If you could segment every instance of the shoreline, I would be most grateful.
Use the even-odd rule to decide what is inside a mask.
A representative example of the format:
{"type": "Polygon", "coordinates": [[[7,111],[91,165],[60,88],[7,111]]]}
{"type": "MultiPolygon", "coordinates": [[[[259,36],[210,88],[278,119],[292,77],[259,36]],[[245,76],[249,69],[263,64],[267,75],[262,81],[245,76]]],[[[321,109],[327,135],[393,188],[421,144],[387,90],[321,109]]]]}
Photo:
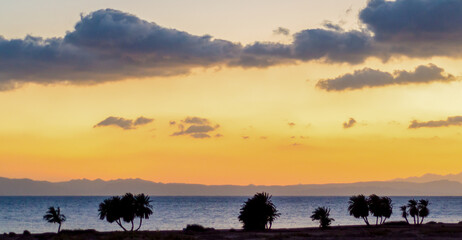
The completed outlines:
{"type": "Polygon", "coordinates": [[[141,240],[164,239],[200,239],[208,240],[217,239],[241,239],[245,240],[256,239],[286,239],[290,240],[307,239],[363,239],[418,239],[462,239],[462,224],[454,223],[429,223],[421,225],[409,225],[397,224],[381,225],[368,227],[363,225],[332,226],[327,229],[323,229],[310,227],[306,228],[292,228],[274,229],[263,231],[244,231],[241,229],[209,229],[205,231],[194,231],[172,230],[131,232],[115,231],[103,232],[99,232],[95,230],[63,230],[60,234],[52,233],[16,234],[4,234],[0,235],[0,240],[81,240],[117,240],[134,239],[141,240]]]}

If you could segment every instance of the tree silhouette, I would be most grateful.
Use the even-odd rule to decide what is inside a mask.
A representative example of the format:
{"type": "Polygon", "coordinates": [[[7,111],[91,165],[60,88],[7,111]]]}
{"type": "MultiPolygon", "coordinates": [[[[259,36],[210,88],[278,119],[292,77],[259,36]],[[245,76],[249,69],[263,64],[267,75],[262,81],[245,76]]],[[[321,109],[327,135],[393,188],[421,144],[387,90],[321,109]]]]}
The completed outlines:
{"type": "Polygon", "coordinates": [[[326,228],[330,225],[332,221],[336,221],[332,218],[329,218],[330,214],[330,208],[324,207],[317,207],[312,213],[311,217],[312,221],[314,221],[318,220],[320,223],[320,227],[325,229],[326,228]]]}
{"type": "Polygon", "coordinates": [[[368,197],[367,202],[368,208],[370,213],[375,217],[376,217],[376,225],[378,225],[378,220],[382,215],[380,205],[381,205],[381,201],[380,197],[374,194],[373,194],[368,197]]]}
{"type": "Polygon", "coordinates": [[[59,233],[60,232],[62,223],[66,221],[66,219],[65,215],[61,214],[60,209],[59,207],[55,208],[52,206],[53,207],[49,207],[48,211],[46,213],[43,217],[43,219],[49,223],[56,223],[58,224],[58,228],[57,232],[59,233]]]}
{"type": "Polygon", "coordinates": [[[362,218],[368,227],[369,226],[370,226],[368,219],[369,213],[368,201],[364,195],[356,195],[358,196],[354,196],[350,197],[349,202],[348,210],[350,215],[354,216],[356,218],[362,218]]]}
{"type": "Polygon", "coordinates": [[[419,211],[417,207],[417,201],[413,199],[412,199],[408,201],[408,205],[407,206],[409,210],[409,214],[414,220],[414,224],[417,224],[419,221],[419,211]],[[417,217],[417,221],[416,223],[416,219],[417,217]]]}
{"type": "Polygon", "coordinates": [[[380,200],[379,210],[381,219],[380,224],[386,223],[385,222],[386,220],[390,218],[393,212],[393,207],[392,200],[388,197],[381,197],[380,200]],[[382,218],[383,216],[383,220],[382,218]]]}
{"type": "Polygon", "coordinates": [[[239,221],[243,223],[244,230],[258,230],[271,229],[272,224],[274,220],[278,218],[280,215],[277,210],[271,199],[272,196],[267,193],[263,192],[261,193],[256,193],[253,197],[248,199],[243,205],[240,210],[240,214],[238,217],[239,221]]]}
{"type": "Polygon", "coordinates": [[[149,219],[149,216],[153,214],[151,202],[150,197],[145,195],[146,194],[140,194],[135,196],[135,214],[140,220],[138,228],[135,230],[138,231],[141,227],[143,218],[145,219],[149,219]]]}
{"type": "Polygon", "coordinates": [[[406,218],[410,215],[409,214],[407,211],[407,206],[404,205],[400,207],[401,212],[401,216],[405,219],[408,224],[409,224],[408,218],[406,218]]]}
{"type": "Polygon", "coordinates": [[[115,196],[104,200],[99,206],[99,216],[101,220],[105,219],[110,223],[116,222],[124,231],[128,231],[126,227],[123,226],[123,222],[130,223],[131,225],[130,231],[134,231],[134,221],[136,217],[140,218],[139,226],[136,231],[140,229],[142,224],[142,219],[148,219],[151,214],[152,216],[152,207],[150,204],[151,201],[149,197],[143,194],[134,195],[130,193],[128,193],[121,197],[115,196]]]}
{"type": "Polygon", "coordinates": [[[420,224],[422,224],[425,217],[427,217],[429,214],[430,213],[428,208],[429,202],[429,200],[420,199],[417,207],[418,209],[418,215],[421,217],[420,224]]]}

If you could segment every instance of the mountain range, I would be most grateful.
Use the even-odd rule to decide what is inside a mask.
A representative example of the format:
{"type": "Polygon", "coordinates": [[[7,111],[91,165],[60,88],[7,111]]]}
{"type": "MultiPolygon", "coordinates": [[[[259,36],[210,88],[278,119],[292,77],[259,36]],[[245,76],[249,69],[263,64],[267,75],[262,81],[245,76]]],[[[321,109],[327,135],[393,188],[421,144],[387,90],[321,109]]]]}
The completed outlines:
{"type": "Polygon", "coordinates": [[[138,193],[144,193],[155,196],[246,196],[263,191],[268,192],[276,196],[348,196],[356,194],[373,194],[396,196],[462,196],[462,173],[451,175],[445,175],[427,174],[420,177],[413,177],[388,181],[382,181],[328,184],[305,184],[281,186],[275,185],[271,186],[255,185],[240,186],[236,185],[211,185],[153,182],[140,179],[122,179],[105,181],[100,179],[92,180],[83,179],[60,182],[36,181],[29,179],[20,179],[0,178],[0,196],[97,196],[120,195],[127,192],[138,193]]]}

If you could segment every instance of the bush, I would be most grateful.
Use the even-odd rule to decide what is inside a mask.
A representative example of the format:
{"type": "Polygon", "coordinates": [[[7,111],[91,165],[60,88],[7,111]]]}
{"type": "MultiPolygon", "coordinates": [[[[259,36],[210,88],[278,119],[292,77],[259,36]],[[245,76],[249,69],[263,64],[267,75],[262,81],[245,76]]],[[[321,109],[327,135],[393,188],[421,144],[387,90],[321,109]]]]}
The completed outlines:
{"type": "Polygon", "coordinates": [[[23,235],[28,236],[32,234],[27,230],[24,230],[23,235]]]}
{"type": "Polygon", "coordinates": [[[211,229],[206,228],[201,225],[197,224],[188,224],[183,230],[183,231],[200,232],[204,232],[211,229]]]}

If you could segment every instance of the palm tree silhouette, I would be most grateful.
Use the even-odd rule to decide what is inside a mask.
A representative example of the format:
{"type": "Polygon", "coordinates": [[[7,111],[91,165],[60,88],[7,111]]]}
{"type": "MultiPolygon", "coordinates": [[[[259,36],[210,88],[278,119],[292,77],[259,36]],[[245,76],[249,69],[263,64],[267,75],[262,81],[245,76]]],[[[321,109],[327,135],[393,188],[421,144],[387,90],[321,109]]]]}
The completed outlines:
{"type": "Polygon", "coordinates": [[[330,225],[332,221],[336,221],[332,218],[329,218],[330,214],[330,208],[324,207],[317,207],[312,213],[311,217],[312,221],[314,221],[318,220],[320,223],[320,227],[322,228],[326,228],[330,225]]]}
{"type": "Polygon", "coordinates": [[[378,220],[382,215],[380,205],[381,205],[381,201],[380,197],[374,194],[371,194],[367,200],[369,211],[375,218],[376,216],[376,225],[378,225],[378,220]]]}
{"type": "Polygon", "coordinates": [[[116,222],[124,231],[128,231],[127,230],[123,225],[121,220],[122,216],[122,209],[121,198],[117,196],[116,196],[106,199],[101,203],[100,203],[98,211],[99,211],[99,216],[101,220],[105,219],[110,223],[116,222]]]}
{"type": "Polygon", "coordinates": [[[401,216],[405,219],[408,224],[409,224],[408,218],[406,218],[410,215],[409,214],[407,211],[407,206],[404,205],[400,207],[401,212],[401,216]]]}
{"type": "Polygon", "coordinates": [[[123,226],[123,222],[130,223],[131,225],[130,231],[134,231],[134,221],[138,216],[140,219],[139,226],[135,231],[137,231],[141,228],[142,224],[142,219],[149,219],[149,216],[153,214],[151,202],[150,198],[144,194],[134,195],[130,193],[126,193],[123,197],[116,196],[112,197],[103,201],[99,206],[99,216],[101,220],[105,219],[110,223],[116,222],[124,231],[128,231],[126,227],[123,226]]]}
{"type": "Polygon", "coordinates": [[[273,221],[279,217],[280,215],[277,210],[271,199],[272,196],[267,193],[264,192],[260,193],[256,193],[253,197],[248,199],[243,205],[240,210],[240,214],[238,217],[239,221],[243,223],[244,230],[258,230],[271,229],[273,221]]]}
{"type": "Polygon", "coordinates": [[[148,219],[149,219],[149,216],[153,214],[151,202],[150,197],[145,195],[146,194],[139,194],[135,196],[135,215],[140,218],[139,227],[134,231],[138,231],[141,227],[143,218],[148,219]]]}
{"type": "Polygon", "coordinates": [[[356,195],[358,196],[354,196],[350,197],[349,202],[348,210],[350,215],[354,216],[356,218],[362,218],[368,227],[369,226],[370,226],[368,219],[369,213],[368,201],[364,195],[356,195]]]}
{"type": "Polygon", "coordinates": [[[414,224],[417,224],[419,221],[419,211],[417,207],[417,201],[413,199],[412,199],[408,201],[408,205],[407,206],[409,209],[409,214],[414,220],[414,224]],[[416,223],[416,219],[417,217],[417,221],[416,223]]]}
{"type": "Polygon", "coordinates": [[[421,199],[418,204],[417,209],[418,207],[418,215],[421,217],[420,224],[422,224],[425,217],[427,217],[429,214],[430,213],[428,208],[429,202],[429,200],[421,199]]]}
{"type": "Polygon", "coordinates": [[[390,218],[393,212],[393,207],[392,200],[388,197],[381,197],[380,200],[380,207],[379,205],[380,213],[380,217],[381,219],[380,224],[386,223],[385,222],[386,220],[390,218]],[[383,221],[382,219],[383,216],[383,221]]]}
{"type": "Polygon", "coordinates": [[[66,221],[66,219],[65,215],[61,214],[60,209],[59,207],[55,208],[52,206],[53,207],[49,207],[48,211],[46,213],[43,217],[43,219],[49,223],[55,223],[59,224],[57,232],[59,233],[60,232],[62,223],[66,221]]]}

